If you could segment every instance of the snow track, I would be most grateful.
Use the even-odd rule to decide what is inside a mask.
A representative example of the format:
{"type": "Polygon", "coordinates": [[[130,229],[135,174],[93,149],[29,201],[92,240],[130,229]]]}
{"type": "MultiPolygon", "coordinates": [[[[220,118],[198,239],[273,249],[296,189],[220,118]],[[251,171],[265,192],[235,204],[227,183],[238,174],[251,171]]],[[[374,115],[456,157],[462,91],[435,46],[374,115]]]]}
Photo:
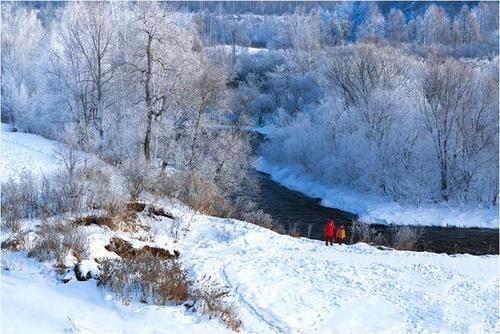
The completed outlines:
{"type": "Polygon", "coordinates": [[[186,239],[186,245],[204,244],[199,248],[190,245],[184,261],[192,263],[195,271],[219,277],[224,284],[230,288],[242,315],[244,328],[250,332],[298,333],[351,332],[419,332],[426,331],[465,332],[473,331],[496,332],[499,327],[499,318],[497,310],[499,286],[497,276],[498,269],[497,256],[449,256],[442,254],[407,252],[382,250],[363,244],[326,247],[322,242],[283,236],[255,226],[237,222],[224,221],[200,217],[195,224],[197,230],[186,239]],[[211,239],[217,235],[230,235],[222,244],[211,239]]]}
{"type": "Polygon", "coordinates": [[[269,320],[265,315],[259,313],[259,309],[255,307],[252,303],[246,300],[236,287],[234,287],[226,272],[227,264],[221,269],[221,275],[223,279],[224,283],[233,293],[238,300],[240,305],[244,306],[249,313],[257,319],[255,320],[265,323],[268,327],[268,332],[279,333],[287,333],[291,330],[282,324],[276,319],[269,320]]]}

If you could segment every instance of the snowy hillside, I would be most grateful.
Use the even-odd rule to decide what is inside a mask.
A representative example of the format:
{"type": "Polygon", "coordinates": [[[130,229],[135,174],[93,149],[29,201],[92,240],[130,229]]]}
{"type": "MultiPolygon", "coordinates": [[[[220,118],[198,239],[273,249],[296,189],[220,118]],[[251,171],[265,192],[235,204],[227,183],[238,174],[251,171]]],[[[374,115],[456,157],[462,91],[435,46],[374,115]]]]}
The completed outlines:
{"type": "Polygon", "coordinates": [[[39,136],[27,133],[9,132],[9,125],[1,123],[1,156],[0,174],[3,180],[13,177],[14,178],[22,174],[22,172],[28,172],[36,174],[49,173],[58,169],[61,165],[57,160],[55,156],[57,149],[57,143],[39,136]]]}
{"type": "MultiPolygon", "coordinates": [[[[193,280],[207,275],[228,287],[241,319],[243,332],[258,333],[399,332],[441,331],[450,332],[498,332],[500,328],[498,311],[499,297],[498,256],[449,255],[382,250],[363,244],[326,247],[322,242],[285,236],[245,222],[199,215],[177,202],[145,195],[141,200],[162,207],[172,213],[175,219],[152,217],[144,211],[137,215],[143,229],[136,232],[113,231],[106,227],[91,225],[80,228],[88,235],[91,262],[96,258],[117,256],[103,248],[112,236],[117,236],[138,246],[149,245],[179,250],[181,261],[193,280]],[[175,242],[170,232],[174,223],[180,224],[186,235],[175,242]]],[[[152,306],[133,301],[126,307],[105,289],[96,287],[94,280],[79,282],[73,279],[66,284],[60,283],[50,265],[36,263],[24,254],[4,251],[2,255],[1,301],[2,305],[1,332],[121,332],[218,333],[228,330],[217,320],[209,320],[180,306],[152,306]]],[[[13,155],[29,135],[31,145],[23,147],[23,153],[32,166],[40,166],[43,172],[49,172],[53,166],[43,169],[50,157],[42,153],[48,141],[35,135],[2,132],[2,160],[14,162],[17,158],[13,155]]],[[[35,224],[27,223],[22,226],[25,231],[33,229],[35,224]]],[[[2,233],[2,241],[10,235],[2,233]]]]}

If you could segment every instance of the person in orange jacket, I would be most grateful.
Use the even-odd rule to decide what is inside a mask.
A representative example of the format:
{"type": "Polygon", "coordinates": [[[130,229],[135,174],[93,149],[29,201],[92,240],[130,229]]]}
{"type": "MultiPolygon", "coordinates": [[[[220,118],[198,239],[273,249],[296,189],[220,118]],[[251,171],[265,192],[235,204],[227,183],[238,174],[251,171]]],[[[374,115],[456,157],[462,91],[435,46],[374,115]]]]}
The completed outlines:
{"type": "Polygon", "coordinates": [[[326,224],[325,227],[325,241],[327,246],[328,246],[328,242],[330,242],[330,245],[333,245],[333,239],[334,235],[335,225],[332,219],[328,219],[326,224]]]}
{"type": "Polygon", "coordinates": [[[347,235],[344,225],[341,225],[339,229],[337,231],[336,236],[337,242],[341,245],[344,241],[347,235]]]}

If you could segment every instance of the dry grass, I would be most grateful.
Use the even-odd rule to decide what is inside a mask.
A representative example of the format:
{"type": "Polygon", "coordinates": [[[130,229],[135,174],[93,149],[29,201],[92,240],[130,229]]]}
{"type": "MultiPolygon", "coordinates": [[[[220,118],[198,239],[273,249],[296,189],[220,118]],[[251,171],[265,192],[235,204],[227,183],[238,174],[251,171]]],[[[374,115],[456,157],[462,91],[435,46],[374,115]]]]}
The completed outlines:
{"type": "Polygon", "coordinates": [[[18,251],[27,250],[28,246],[28,242],[27,237],[28,233],[26,232],[17,232],[10,237],[6,240],[1,243],[1,249],[3,250],[18,251]]]}
{"type": "Polygon", "coordinates": [[[393,244],[393,248],[400,250],[409,250],[407,251],[417,250],[418,242],[422,235],[422,231],[417,228],[409,226],[394,226],[393,244]]]}
{"type": "Polygon", "coordinates": [[[209,319],[216,318],[220,319],[226,326],[234,331],[239,331],[242,324],[241,320],[238,318],[235,306],[228,299],[230,292],[229,290],[215,281],[205,276],[194,285],[191,290],[191,297],[193,301],[192,307],[194,311],[209,317],[209,319]]]}
{"type": "Polygon", "coordinates": [[[88,226],[93,224],[96,225],[101,226],[105,226],[111,229],[111,230],[115,230],[117,229],[116,225],[114,221],[111,217],[107,216],[98,216],[93,215],[89,216],[79,217],[73,220],[73,224],[77,225],[78,226],[88,226]]]}
{"type": "Polygon", "coordinates": [[[363,242],[368,244],[377,245],[382,245],[387,246],[388,244],[386,240],[381,233],[378,232],[372,227],[368,224],[365,224],[358,221],[352,220],[351,232],[352,238],[355,242],[363,242]]]}
{"type": "Polygon", "coordinates": [[[19,221],[23,219],[30,219],[37,216],[40,208],[39,197],[39,187],[34,177],[31,173],[25,172],[21,174],[19,181],[10,179],[2,183],[1,190],[1,215],[4,226],[15,232],[19,231],[20,228],[19,221]]]}
{"type": "Polygon", "coordinates": [[[29,252],[28,256],[37,258],[40,262],[56,260],[56,262],[64,262],[65,257],[69,254],[73,255],[78,261],[80,261],[88,256],[88,242],[87,237],[83,232],[83,231],[73,224],[56,223],[52,224],[43,222],[36,233],[37,237],[33,246],[29,252]]]}
{"type": "MultiPolygon", "coordinates": [[[[194,284],[189,280],[187,271],[183,269],[180,262],[175,259],[167,259],[150,252],[137,253],[128,251],[121,252],[122,259],[105,259],[100,261],[100,273],[98,279],[98,285],[110,289],[120,301],[127,305],[134,299],[144,303],[150,303],[158,305],[163,305],[171,303],[180,304],[190,300],[191,304],[185,304],[195,311],[212,318],[218,318],[229,328],[235,331],[239,331],[241,324],[234,305],[228,301],[229,290],[209,279],[203,279],[194,284]]],[[[122,250],[130,247],[126,243],[120,243],[122,250]]]]}
{"type": "Polygon", "coordinates": [[[127,257],[120,259],[107,259],[102,261],[100,267],[100,274],[98,278],[98,285],[109,288],[125,305],[134,299],[138,299],[142,302],[163,305],[168,302],[172,302],[178,304],[185,302],[188,296],[189,283],[187,273],[176,260],[167,260],[148,254],[135,257],[127,257]]]}
{"type": "Polygon", "coordinates": [[[150,256],[164,260],[169,259],[175,259],[179,257],[180,253],[175,250],[171,253],[170,251],[163,248],[154,247],[147,245],[141,248],[137,248],[133,247],[131,243],[127,241],[117,237],[112,237],[109,244],[105,246],[105,249],[111,252],[114,252],[122,258],[132,259],[137,258],[141,259],[150,256]]]}
{"type": "Polygon", "coordinates": [[[0,255],[1,263],[1,269],[7,271],[22,271],[24,266],[24,265],[23,261],[18,258],[14,258],[10,256],[6,250],[2,248],[1,257],[0,255]]]}

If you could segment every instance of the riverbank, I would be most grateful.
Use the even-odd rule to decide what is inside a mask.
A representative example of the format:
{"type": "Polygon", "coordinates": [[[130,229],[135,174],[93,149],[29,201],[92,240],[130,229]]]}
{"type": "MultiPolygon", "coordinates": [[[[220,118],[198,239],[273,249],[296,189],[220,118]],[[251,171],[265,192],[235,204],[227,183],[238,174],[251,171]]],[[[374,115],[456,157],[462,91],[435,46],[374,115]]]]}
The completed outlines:
{"type": "MultiPolygon", "coordinates": [[[[154,204],[173,214],[175,220],[164,217],[150,218],[145,211],[137,214],[145,230],[140,232],[112,231],[105,227],[94,225],[80,227],[90,242],[89,259],[117,257],[104,247],[112,237],[119,237],[130,242],[137,248],[148,246],[179,250],[180,260],[193,281],[207,276],[225,286],[242,322],[242,333],[405,332],[498,332],[500,325],[497,306],[499,301],[498,256],[447,255],[424,252],[381,250],[366,244],[324,246],[324,242],[281,235],[267,229],[244,222],[200,215],[180,204],[166,200],[159,200],[154,204]],[[179,241],[172,238],[169,230],[175,221],[188,231],[179,241]],[[142,241],[147,230],[150,241],[142,241]]],[[[221,333],[228,332],[220,322],[187,310],[181,305],[150,305],[133,298],[126,306],[107,289],[96,287],[95,281],[79,282],[69,272],[71,279],[66,285],[58,281],[50,263],[39,264],[27,259],[25,253],[7,252],[3,257],[1,281],[3,307],[1,332],[29,332],[37,329],[47,332],[128,332],[221,333]]]]}
{"type": "Polygon", "coordinates": [[[407,204],[397,203],[380,195],[357,192],[342,186],[325,184],[305,175],[299,170],[289,167],[278,166],[260,157],[254,164],[256,170],[270,175],[273,180],[290,189],[301,192],[309,197],[321,199],[321,205],[353,213],[359,216],[359,220],[364,223],[386,225],[404,225],[450,227],[462,227],[469,228],[473,227],[499,229],[498,208],[481,208],[447,204],[422,205],[418,207],[407,204]]]}

